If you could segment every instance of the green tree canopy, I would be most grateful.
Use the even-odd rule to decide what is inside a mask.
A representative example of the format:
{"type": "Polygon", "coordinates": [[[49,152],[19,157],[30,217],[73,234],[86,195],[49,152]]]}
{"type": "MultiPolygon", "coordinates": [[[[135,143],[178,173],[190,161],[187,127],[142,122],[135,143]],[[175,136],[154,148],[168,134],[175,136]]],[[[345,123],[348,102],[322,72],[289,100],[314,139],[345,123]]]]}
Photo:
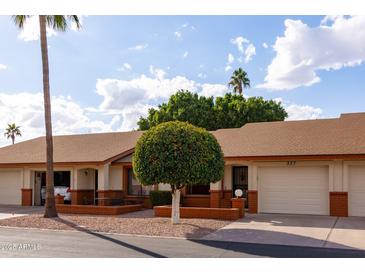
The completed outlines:
{"type": "Polygon", "coordinates": [[[204,128],[208,130],[216,130],[222,128],[235,128],[240,127],[249,122],[283,121],[288,115],[281,104],[272,100],[265,100],[261,97],[250,97],[247,99],[240,95],[228,93],[221,97],[216,97],[215,101],[212,97],[204,97],[188,91],[180,90],[169,98],[168,102],[160,105],[156,108],[150,109],[147,117],[140,117],[138,124],[140,130],[146,130],[161,123],[169,121],[183,121],[188,122],[196,126],[204,128]]]}
{"type": "Polygon", "coordinates": [[[144,133],[139,139],[136,145],[133,157],[133,169],[138,179],[142,185],[152,185],[158,183],[170,184],[172,192],[172,223],[179,223],[179,217],[180,189],[187,185],[200,184],[207,184],[221,180],[224,174],[224,166],[223,153],[219,144],[215,137],[205,129],[197,127],[185,122],[176,121],[163,123],[152,128],[144,133]]]}

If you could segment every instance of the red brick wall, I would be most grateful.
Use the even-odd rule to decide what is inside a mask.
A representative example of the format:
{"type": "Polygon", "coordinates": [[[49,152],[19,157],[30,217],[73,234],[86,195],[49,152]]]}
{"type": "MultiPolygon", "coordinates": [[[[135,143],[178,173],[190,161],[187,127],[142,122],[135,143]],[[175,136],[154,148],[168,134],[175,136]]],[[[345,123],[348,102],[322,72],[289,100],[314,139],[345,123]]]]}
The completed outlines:
{"type": "Polygon", "coordinates": [[[71,191],[71,204],[76,205],[82,205],[93,204],[94,202],[94,190],[92,189],[74,189],[72,190],[71,191]]]}
{"type": "Polygon", "coordinates": [[[220,190],[210,190],[210,207],[213,208],[219,208],[220,206],[221,197],[222,195],[222,191],[220,190]]]}
{"type": "Polygon", "coordinates": [[[233,190],[223,190],[223,196],[221,200],[220,207],[223,208],[229,208],[231,207],[232,191],[233,190]]]}
{"type": "Polygon", "coordinates": [[[32,206],[32,189],[30,188],[23,188],[21,189],[22,195],[22,206],[32,206]]]}
{"type": "MultiPolygon", "coordinates": [[[[239,210],[236,208],[204,208],[184,207],[180,207],[180,218],[197,218],[214,219],[231,220],[235,220],[239,219],[239,210]]],[[[155,217],[171,217],[171,206],[155,206],[154,209],[155,217]]]]}
{"type": "Polygon", "coordinates": [[[258,213],[258,192],[255,190],[249,190],[248,193],[248,212],[253,214],[258,213]]]}
{"type": "Polygon", "coordinates": [[[210,207],[210,195],[187,195],[183,197],[183,203],[184,207],[210,207]]]}
{"type": "Polygon", "coordinates": [[[347,217],[348,215],[348,193],[346,192],[330,192],[330,216],[347,217]]]}
{"type": "Polygon", "coordinates": [[[98,205],[103,206],[107,206],[111,204],[111,200],[108,200],[108,198],[121,199],[124,197],[124,192],[121,190],[98,190],[98,196],[99,200],[98,201],[98,205]],[[105,198],[107,199],[104,199],[105,198]]]}
{"type": "Polygon", "coordinates": [[[232,204],[232,208],[235,208],[239,209],[239,217],[242,218],[244,217],[244,211],[245,199],[241,198],[232,198],[231,201],[232,204]]]}
{"type": "Polygon", "coordinates": [[[134,205],[112,206],[105,206],[83,205],[68,205],[58,204],[56,205],[57,211],[60,213],[73,214],[80,214],[101,215],[117,215],[126,213],[131,212],[138,211],[142,209],[142,205],[134,205]]]}

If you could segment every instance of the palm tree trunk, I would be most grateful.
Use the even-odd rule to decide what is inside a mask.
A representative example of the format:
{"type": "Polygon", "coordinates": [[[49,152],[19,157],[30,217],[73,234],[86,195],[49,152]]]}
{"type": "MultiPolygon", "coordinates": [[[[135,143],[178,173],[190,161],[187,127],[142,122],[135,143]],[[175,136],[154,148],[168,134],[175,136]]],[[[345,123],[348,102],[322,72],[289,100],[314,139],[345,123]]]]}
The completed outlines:
{"type": "Polygon", "coordinates": [[[13,146],[15,142],[15,135],[11,135],[12,142],[13,146]]]}
{"type": "Polygon", "coordinates": [[[46,25],[46,18],[43,14],[39,16],[40,30],[41,50],[42,58],[43,80],[44,102],[45,119],[46,137],[46,193],[45,210],[44,217],[47,218],[57,217],[57,212],[55,204],[54,189],[54,183],[53,160],[53,143],[52,130],[51,111],[50,92],[49,75],[48,52],[47,42],[46,25]]]}

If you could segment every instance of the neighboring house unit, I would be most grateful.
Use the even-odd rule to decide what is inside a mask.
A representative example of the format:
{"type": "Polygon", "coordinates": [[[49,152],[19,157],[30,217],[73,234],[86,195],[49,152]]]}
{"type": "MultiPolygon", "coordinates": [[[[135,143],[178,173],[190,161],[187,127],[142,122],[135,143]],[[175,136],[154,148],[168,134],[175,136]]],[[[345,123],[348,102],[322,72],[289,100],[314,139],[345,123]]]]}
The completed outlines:
{"type": "MultiPolygon", "coordinates": [[[[185,206],[219,207],[230,207],[230,200],[235,189],[240,188],[247,190],[248,210],[252,213],[286,213],[343,216],[365,216],[365,112],[364,113],[342,114],[340,118],[298,121],[252,123],[236,129],[223,129],[213,132],[223,149],[225,160],[225,169],[224,180],[205,186],[196,186],[183,190],[185,206]]],[[[169,190],[165,185],[142,187],[134,177],[131,162],[134,145],[143,132],[131,132],[54,136],[54,156],[56,175],[55,184],[70,186],[72,204],[93,204],[96,200],[101,204],[106,204],[116,197],[139,200],[148,206],[148,194],[151,189],[169,190]]],[[[45,165],[45,138],[41,137],[0,149],[0,204],[40,205],[41,201],[40,190],[45,183],[44,177],[45,165]]]]}

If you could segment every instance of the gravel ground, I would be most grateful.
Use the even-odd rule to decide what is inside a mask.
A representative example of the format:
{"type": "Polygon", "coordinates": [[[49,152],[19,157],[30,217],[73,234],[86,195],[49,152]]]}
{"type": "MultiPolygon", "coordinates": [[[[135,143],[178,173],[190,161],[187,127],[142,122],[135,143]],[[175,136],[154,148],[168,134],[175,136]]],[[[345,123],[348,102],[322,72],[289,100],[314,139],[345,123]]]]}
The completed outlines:
{"type": "Polygon", "coordinates": [[[158,236],[178,237],[195,238],[199,238],[215,231],[220,228],[229,224],[229,221],[204,219],[181,219],[181,223],[177,225],[171,225],[169,218],[160,218],[154,217],[151,209],[142,211],[130,213],[118,216],[100,216],[78,215],[73,215],[59,214],[58,218],[47,219],[39,214],[34,214],[6,219],[0,221],[0,226],[22,227],[33,228],[68,230],[78,230],[86,232],[91,231],[141,235],[158,236]]]}

